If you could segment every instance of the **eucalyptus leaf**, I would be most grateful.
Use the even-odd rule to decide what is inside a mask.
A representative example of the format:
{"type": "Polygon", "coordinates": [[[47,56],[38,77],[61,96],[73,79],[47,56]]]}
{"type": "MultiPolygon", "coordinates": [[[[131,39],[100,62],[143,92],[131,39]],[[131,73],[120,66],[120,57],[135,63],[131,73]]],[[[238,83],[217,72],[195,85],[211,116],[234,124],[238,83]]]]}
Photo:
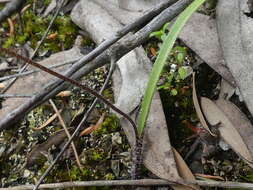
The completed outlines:
{"type": "MultiPolygon", "coordinates": [[[[211,125],[215,125],[218,123],[220,123],[217,127],[219,131],[221,137],[226,143],[230,145],[233,150],[240,156],[248,162],[252,164],[253,158],[244,140],[234,125],[230,117],[228,117],[224,111],[218,107],[216,103],[205,97],[201,97],[201,104],[203,112],[207,120],[211,125]]],[[[232,111],[234,110],[229,110],[232,111]]]]}

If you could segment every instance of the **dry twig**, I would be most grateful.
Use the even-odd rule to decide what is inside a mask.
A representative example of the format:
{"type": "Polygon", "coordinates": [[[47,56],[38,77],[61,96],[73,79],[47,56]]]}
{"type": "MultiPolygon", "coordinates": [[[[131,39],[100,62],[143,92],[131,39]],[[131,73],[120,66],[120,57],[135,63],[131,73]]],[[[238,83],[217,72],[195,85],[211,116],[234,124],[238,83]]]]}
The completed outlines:
{"type": "MultiPolygon", "coordinates": [[[[174,185],[180,183],[186,184],[189,185],[197,185],[205,187],[213,187],[228,188],[249,189],[253,190],[253,184],[251,183],[243,183],[228,181],[224,182],[212,181],[202,181],[198,180],[194,181],[185,181],[177,182],[169,181],[161,179],[141,179],[139,180],[109,180],[101,181],[103,180],[93,181],[86,181],[66,182],[58,183],[46,184],[42,184],[39,189],[54,189],[59,188],[59,189],[75,187],[84,187],[105,186],[165,186],[174,185]]],[[[34,187],[34,185],[24,185],[20,186],[5,188],[0,188],[0,190],[32,190],[34,187]]]]}
{"type": "MultiPolygon", "coordinates": [[[[55,112],[56,113],[59,120],[61,124],[64,129],[66,134],[69,139],[71,138],[71,136],[63,119],[58,109],[52,99],[49,100],[49,101],[53,108],[55,112]]],[[[71,144],[76,160],[78,166],[81,171],[82,167],[77,151],[77,150],[75,146],[74,142],[71,142],[71,144]]]]}

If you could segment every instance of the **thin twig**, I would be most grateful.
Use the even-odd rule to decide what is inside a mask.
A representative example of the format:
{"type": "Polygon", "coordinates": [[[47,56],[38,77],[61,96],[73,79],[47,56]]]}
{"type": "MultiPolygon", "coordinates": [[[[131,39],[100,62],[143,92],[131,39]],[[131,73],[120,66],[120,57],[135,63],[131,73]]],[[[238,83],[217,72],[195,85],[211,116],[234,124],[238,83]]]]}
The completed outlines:
{"type": "MultiPolygon", "coordinates": [[[[66,134],[69,139],[71,138],[71,136],[63,119],[58,109],[52,99],[49,100],[49,101],[58,117],[59,120],[61,124],[64,129],[66,134]]],[[[78,166],[81,171],[82,167],[77,151],[77,150],[75,146],[74,142],[71,142],[71,144],[76,160],[78,166]]]]}
{"type": "MultiPolygon", "coordinates": [[[[33,59],[35,56],[37,52],[46,38],[55,20],[59,13],[61,8],[62,8],[64,1],[65,0],[62,0],[59,5],[57,10],[54,15],[49,24],[46,31],[45,32],[42,38],[37,45],[35,49],[30,57],[30,59],[33,59]]],[[[12,85],[17,79],[18,78],[13,78],[9,83],[2,91],[2,93],[6,92],[12,85]]],[[[29,64],[26,64],[20,69],[19,74],[25,71],[29,64]]]]}
{"type": "Polygon", "coordinates": [[[32,95],[26,94],[0,94],[0,98],[30,98],[34,95],[30,94],[32,95]]]}
{"type": "Polygon", "coordinates": [[[15,31],[14,29],[14,25],[12,20],[9,18],[8,17],[7,21],[9,25],[9,31],[8,35],[11,36],[13,36],[15,31]]]}
{"type": "MultiPolygon", "coordinates": [[[[169,181],[161,179],[142,179],[138,180],[108,180],[86,181],[82,181],[64,182],[60,183],[42,184],[39,189],[60,189],[67,188],[80,187],[111,186],[166,186],[173,185],[177,184],[177,182],[169,181]]],[[[253,188],[253,184],[251,183],[244,183],[228,181],[224,182],[216,181],[203,181],[198,180],[194,181],[181,181],[188,185],[197,185],[205,187],[212,187],[229,188],[248,189],[252,190],[253,188]]],[[[0,190],[32,190],[34,187],[34,185],[23,185],[19,186],[6,188],[0,188],[0,190]]]]}
{"type": "MultiPolygon", "coordinates": [[[[19,77],[23,77],[33,73],[39,72],[42,70],[37,69],[39,70],[32,70],[16,74],[6,76],[2,77],[0,77],[0,82],[13,78],[19,77]]],[[[49,66],[47,68],[51,69],[54,68],[60,67],[68,64],[72,64],[72,62],[69,62],[65,63],[61,63],[49,66]]],[[[8,69],[12,69],[10,68],[12,67],[8,68],[8,69]]]]}

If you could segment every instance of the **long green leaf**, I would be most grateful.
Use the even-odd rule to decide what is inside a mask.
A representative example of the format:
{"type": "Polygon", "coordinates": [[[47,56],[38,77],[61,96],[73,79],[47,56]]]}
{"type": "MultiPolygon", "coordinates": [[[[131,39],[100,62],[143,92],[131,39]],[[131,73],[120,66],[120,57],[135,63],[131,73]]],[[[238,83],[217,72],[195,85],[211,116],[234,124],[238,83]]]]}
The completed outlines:
{"type": "Polygon", "coordinates": [[[192,3],[180,14],[175,22],[171,28],[171,29],[165,40],[162,45],[160,52],[154,64],[149,80],[142,104],[141,109],[140,117],[138,121],[138,135],[142,135],[146,122],[149,113],[150,107],[154,93],[155,93],[157,83],[159,79],[161,73],[171,50],[180,32],[187,21],[190,17],[199,7],[199,6],[205,2],[205,0],[196,0],[192,3]]]}

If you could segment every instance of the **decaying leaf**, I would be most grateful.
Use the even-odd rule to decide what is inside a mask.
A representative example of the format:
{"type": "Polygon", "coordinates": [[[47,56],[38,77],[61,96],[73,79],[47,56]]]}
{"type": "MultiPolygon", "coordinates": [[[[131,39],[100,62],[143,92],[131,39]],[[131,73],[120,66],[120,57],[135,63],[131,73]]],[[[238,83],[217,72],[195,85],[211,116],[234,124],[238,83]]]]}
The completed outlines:
{"type": "Polygon", "coordinates": [[[195,72],[193,72],[193,91],[192,93],[194,106],[198,117],[202,125],[211,135],[216,136],[216,135],[211,132],[205,119],[201,110],[198,99],[196,91],[195,80],[195,72]]]}
{"type": "Polygon", "coordinates": [[[91,126],[83,130],[80,134],[80,136],[88,135],[89,134],[96,130],[98,130],[100,127],[101,129],[101,127],[103,123],[105,114],[103,113],[102,115],[95,125],[91,125],[91,126]]]}
{"type": "Polygon", "coordinates": [[[157,50],[156,52],[155,48],[151,47],[150,50],[151,54],[154,56],[158,55],[157,54],[157,50]]]}
{"type": "Polygon", "coordinates": [[[223,56],[227,66],[231,72],[239,88],[243,98],[251,114],[253,114],[253,87],[252,83],[253,75],[253,50],[252,52],[253,46],[253,18],[248,14],[251,14],[251,9],[249,5],[252,0],[219,0],[216,10],[217,12],[217,19],[216,17],[218,34],[223,56]]]}
{"type": "MultiPolygon", "coordinates": [[[[57,117],[57,114],[56,113],[54,114],[44,123],[39,127],[36,128],[35,126],[33,129],[34,130],[40,130],[44,128],[54,121],[57,117]]],[[[62,109],[60,109],[59,112],[60,114],[62,111],[62,109]]]]}
{"type": "Polygon", "coordinates": [[[5,84],[4,83],[0,83],[0,89],[5,88],[5,84]]]}
{"type": "Polygon", "coordinates": [[[57,32],[50,34],[47,38],[47,39],[54,40],[57,38],[58,34],[57,32]]]}
{"type": "Polygon", "coordinates": [[[224,181],[225,179],[220,176],[215,176],[203,174],[196,173],[195,176],[197,176],[203,178],[216,180],[220,180],[224,181]]]}
{"type": "Polygon", "coordinates": [[[218,122],[219,124],[218,128],[220,135],[220,137],[228,144],[229,144],[234,151],[243,158],[249,162],[253,162],[253,158],[247,146],[239,133],[234,125],[234,124],[220,108],[214,102],[207,98],[203,97],[201,97],[201,106],[204,114],[208,122],[212,125],[217,125],[218,122]]]}
{"type": "Polygon", "coordinates": [[[190,48],[213,69],[223,77],[227,81],[232,85],[235,86],[235,80],[229,70],[224,64],[224,60],[222,54],[221,48],[219,43],[216,26],[215,19],[213,19],[209,16],[202,14],[198,13],[194,13],[184,27],[179,36],[180,39],[190,48]]]}
{"type": "Polygon", "coordinates": [[[243,112],[241,112],[239,108],[231,102],[223,99],[217,99],[219,100],[215,101],[216,104],[223,112],[229,119],[233,124],[233,125],[235,128],[239,133],[243,139],[243,140],[247,146],[252,156],[253,154],[253,145],[252,141],[253,137],[253,127],[251,124],[251,123],[243,112]]]}
{"type": "Polygon", "coordinates": [[[55,96],[59,97],[69,97],[72,93],[73,92],[69,91],[65,90],[67,91],[62,91],[55,96]]]}
{"type": "MultiPolygon", "coordinates": [[[[185,180],[191,181],[195,180],[195,178],[191,171],[188,167],[187,165],[181,156],[176,150],[177,149],[172,148],[174,155],[174,156],[176,163],[179,175],[185,180]]],[[[178,190],[191,190],[193,189],[200,190],[200,187],[196,185],[192,185],[189,187],[181,185],[172,185],[173,189],[178,190]]]]}
{"type": "Polygon", "coordinates": [[[228,83],[228,82],[223,79],[221,81],[220,87],[221,85],[220,90],[219,99],[224,99],[229,100],[231,98],[235,91],[235,88],[228,83]]]}
{"type": "Polygon", "coordinates": [[[62,143],[67,136],[64,130],[63,130],[56,132],[56,133],[49,137],[47,141],[43,143],[36,145],[32,150],[27,156],[27,167],[30,167],[37,163],[37,161],[41,160],[45,155],[46,151],[47,153],[50,147],[51,148],[53,145],[57,147],[60,143],[62,143]]]}

